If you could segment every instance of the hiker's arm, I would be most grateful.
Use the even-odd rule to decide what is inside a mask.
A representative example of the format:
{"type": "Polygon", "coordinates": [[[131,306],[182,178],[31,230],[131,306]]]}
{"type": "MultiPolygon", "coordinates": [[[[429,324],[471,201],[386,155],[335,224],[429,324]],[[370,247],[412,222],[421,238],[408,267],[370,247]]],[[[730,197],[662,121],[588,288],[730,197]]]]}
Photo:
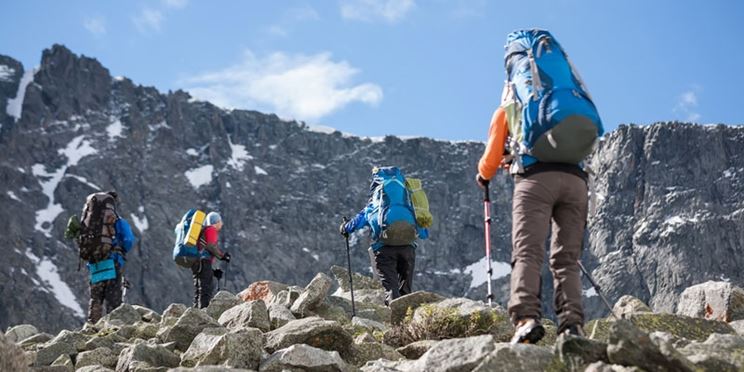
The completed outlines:
{"type": "Polygon", "coordinates": [[[224,256],[222,252],[218,246],[218,234],[216,230],[212,228],[205,230],[205,249],[211,254],[216,257],[220,259],[224,256]]]}
{"type": "Polygon", "coordinates": [[[494,112],[491,122],[489,132],[489,136],[486,148],[478,164],[478,170],[481,177],[486,180],[490,180],[496,173],[501,165],[508,130],[505,110],[500,107],[494,112]]]}
{"type": "Polygon", "coordinates": [[[347,233],[351,233],[366,225],[367,224],[366,213],[366,207],[363,209],[353,218],[347,223],[347,230],[346,228],[347,233]]]}

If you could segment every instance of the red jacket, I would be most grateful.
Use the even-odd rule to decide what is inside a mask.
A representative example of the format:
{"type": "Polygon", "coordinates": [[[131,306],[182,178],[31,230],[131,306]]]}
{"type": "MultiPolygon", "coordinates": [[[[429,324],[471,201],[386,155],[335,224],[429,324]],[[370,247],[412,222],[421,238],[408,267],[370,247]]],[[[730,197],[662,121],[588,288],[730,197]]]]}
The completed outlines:
{"type": "Polygon", "coordinates": [[[218,247],[219,237],[219,231],[213,226],[206,226],[203,230],[198,241],[197,246],[198,249],[201,254],[202,259],[209,260],[213,265],[215,258],[223,258],[224,254],[218,247]]]}

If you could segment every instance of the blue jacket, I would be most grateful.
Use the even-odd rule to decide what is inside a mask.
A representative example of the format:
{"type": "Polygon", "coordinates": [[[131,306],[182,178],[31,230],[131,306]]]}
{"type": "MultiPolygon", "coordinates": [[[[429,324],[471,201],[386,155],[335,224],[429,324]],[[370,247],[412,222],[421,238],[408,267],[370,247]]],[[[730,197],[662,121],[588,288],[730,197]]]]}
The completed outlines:
{"type": "MultiPolygon", "coordinates": [[[[353,218],[345,225],[345,231],[349,234],[359,229],[369,226],[371,227],[371,223],[368,219],[367,216],[371,214],[373,209],[375,208],[371,200],[365,208],[364,208],[353,218]]],[[[428,229],[416,226],[417,234],[418,238],[423,239],[427,239],[429,235],[428,233],[428,229]]],[[[379,250],[383,246],[382,242],[373,239],[372,246],[373,251],[379,250]]],[[[416,247],[415,242],[412,246],[416,247]]]]}

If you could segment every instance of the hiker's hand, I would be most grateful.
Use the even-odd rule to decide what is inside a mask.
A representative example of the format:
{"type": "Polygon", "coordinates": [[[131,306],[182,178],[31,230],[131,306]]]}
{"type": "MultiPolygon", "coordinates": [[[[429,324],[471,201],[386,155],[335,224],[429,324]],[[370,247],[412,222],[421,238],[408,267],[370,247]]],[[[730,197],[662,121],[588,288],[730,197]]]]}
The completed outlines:
{"type": "Polygon", "coordinates": [[[215,269],[213,272],[214,277],[218,279],[219,281],[222,278],[223,274],[223,270],[219,269],[215,269]]]}
{"type": "Polygon", "coordinates": [[[349,236],[349,234],[346,229],[346,222],[343,222],[339,227],[339,232],[342,236],[347,237],[349,236]]]}
{"type": "Polygon", "coordinates": [[[483,178],[482,178],[480,174],[478,173],[476,176],[476,181],[479,186],[479,187],[484,188],[490,183],[490,181],[483,178]]]}
{"type": "Polygon", "coordinates": [[[504,155],[500,164],[500,167],[508,171],[512,163],[514,158],[513,155],[509,154],[508,155],[504,155]]]}
{"type": "Polygon", "coordinates": [[[221,260],[226,262],[229,263],[231,259],[231,255],[227,252],[226,251],[221,259],[221,260]]]}

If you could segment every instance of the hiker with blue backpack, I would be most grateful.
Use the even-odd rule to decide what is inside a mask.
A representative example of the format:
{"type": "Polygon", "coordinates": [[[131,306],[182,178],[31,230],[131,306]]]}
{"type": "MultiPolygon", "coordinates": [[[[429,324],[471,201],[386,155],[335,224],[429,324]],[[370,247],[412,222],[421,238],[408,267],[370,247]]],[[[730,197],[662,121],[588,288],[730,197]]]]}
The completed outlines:
{"type": "Polygon", "coordinates": [[[368,226],[372,244],[374,269],[386,291],[385,304],[389,305],[392,300],[412,292],[412,283],[414,275],[416,239],[428,239],[428,228],[432,221],[428,208],[428,202],[418,179],[407,179],[397,167],[375,167],[372,171],[372,179],[368,204],[352,220],[343,222],[339,228],[339,232],[348,239],[349,234],[368,226]]]}
{"type": "Polygon", "coordinates": [[[559,322],[558,332],[582,336],[584,319],[579,261],[586,224],[588,203],[588,175],[584,168],[584,160],[604,130],[598,113],[584,84],[559,43],[549,32],[542,30],[521,30],[508,34],[505,50],[506,81],[501,104],[492,117],[487,145],[478,165],[477,183],[485,189],[499,168],[507,168],[514,179],[512,214],[512,264],[510,297],[508,311],[516,329],[512,343],[537,343],[544,335],[540,302],[541,272],[546,239],[551,232],[549,265],[554,281],[555,307],[559,322]]]}

